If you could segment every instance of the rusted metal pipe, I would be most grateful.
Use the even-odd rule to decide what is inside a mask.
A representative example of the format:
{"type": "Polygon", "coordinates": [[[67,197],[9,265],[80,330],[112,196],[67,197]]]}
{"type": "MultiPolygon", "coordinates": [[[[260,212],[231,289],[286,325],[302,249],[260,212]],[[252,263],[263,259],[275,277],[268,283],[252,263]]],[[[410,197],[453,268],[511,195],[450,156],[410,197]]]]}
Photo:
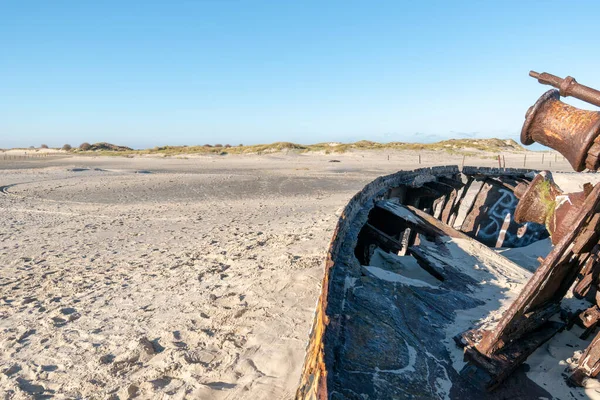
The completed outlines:
{"type": "Polygon", "coordinates": [[[560,152],[577,172],[585,169],[596,170],[600,168],[600,112],[582,110],[562,102],[558,90],[550,90],[541,96],[535,104],[527,112],[525,121],[521,133],[521,142],[526,145],[537,142],[560,152]]]}
{"type": "Polygon", "coordinates": [[[538,80],[539,83],[552,86],[560,90],[560,95],[564,97],[568,97],[570,96],[600,107],[600,91],[578,83],[573,77],[569,76],[563,79],[554,75],[547,73],[539,73],[534,71],[530,71],[529,75],[538,80]]]}

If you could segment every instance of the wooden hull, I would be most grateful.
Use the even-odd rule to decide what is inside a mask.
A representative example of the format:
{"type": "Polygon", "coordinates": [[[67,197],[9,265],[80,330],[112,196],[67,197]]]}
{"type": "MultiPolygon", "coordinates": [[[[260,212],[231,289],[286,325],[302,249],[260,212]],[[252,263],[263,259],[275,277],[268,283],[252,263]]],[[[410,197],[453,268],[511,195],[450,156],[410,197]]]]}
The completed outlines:
{"type": "Polygon", "coordinates": [[[492,394],[481,394],[463,381],[451,364],[458,362],[448,349],[458,310],[475,310],[485,305],[475,294],[488,289],[483,271],[471,271],[480,265],[495,279],[503,279],[522,284],[530,277],[530,273],[500,256],[488,247],[515,247],[524,246],[548,236],[543,226],[517,224],[511,217],[517,202],[512,191],[518,182],[532,179],[534,171],[509,169],[464,168],[462,172],[455,165],[401,172],[375,179],[352,198],[340,217],[327,253],[321,295],[319,299],[299,387],[296,395],[297,399],[378,398],[454,398],[459,399],[553,397],[522,374],[515,373],[506,386],[492,394]],[[411,254],[431,276],[424,281],[366,266],[381,249],[394,254],[411,254]],[[424,221],[433,216],[443,224],[420,231],[419,226],[435,226],[435,221],[420,225],[414,219],[424,221]],[[456,227],[460,233],[450,240],[443,228],[446,224],[456,227]],[[401,206],[412,206],[414,216],[405,215],[407,208],[401,206]],[[472,265],[465,261],[472,257],[472,265]]]}

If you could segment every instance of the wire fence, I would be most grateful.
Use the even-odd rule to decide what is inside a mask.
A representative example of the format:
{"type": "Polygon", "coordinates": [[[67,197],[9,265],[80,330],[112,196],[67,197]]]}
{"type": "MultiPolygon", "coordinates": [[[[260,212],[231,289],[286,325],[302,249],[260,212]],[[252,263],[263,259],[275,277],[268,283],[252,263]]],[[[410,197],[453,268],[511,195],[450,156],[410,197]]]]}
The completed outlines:
{"type": "Polygon", "coordinates": [[[0,161],[13,161],[28,160],[48,158],[57,157],[64,157],[64,154],[60,153],[46,153],[26,152],[22,153],[6,152],[0,152],[0,161]]]}

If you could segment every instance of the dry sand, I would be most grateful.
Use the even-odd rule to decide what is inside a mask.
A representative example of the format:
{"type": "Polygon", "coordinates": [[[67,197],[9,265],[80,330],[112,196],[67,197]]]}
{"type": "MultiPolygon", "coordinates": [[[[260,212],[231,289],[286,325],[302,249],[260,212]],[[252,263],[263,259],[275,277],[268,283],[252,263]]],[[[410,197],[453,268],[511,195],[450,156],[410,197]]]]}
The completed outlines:
{"type": "MultiPolygon", "coordinates": [[[[74,157],[0,161],[0,393],[15,399],[52,395],[56,398],[157,398],[286,399],[294,397],[323,272],[323,257],[341,209],[352,196],[375,177],[402,169],[462,163],[462,156],[422,153],[422,164],[418,165],[418,152],[366,152],[337,155],[278,154],[258,156],[193,156],[177,159],[145,158],[74,157]]],[[[566,162],[548,153],[543,166],[568,171],[566,162]]],[[[495,159],[466,158],[466,165],[498,166],[495,159]]],[[[523,154],[506,154],[506,166],[522,167],[523,154]]],[[[527,167],[542,168],[540,154],[530,153],[527,167]]]]}

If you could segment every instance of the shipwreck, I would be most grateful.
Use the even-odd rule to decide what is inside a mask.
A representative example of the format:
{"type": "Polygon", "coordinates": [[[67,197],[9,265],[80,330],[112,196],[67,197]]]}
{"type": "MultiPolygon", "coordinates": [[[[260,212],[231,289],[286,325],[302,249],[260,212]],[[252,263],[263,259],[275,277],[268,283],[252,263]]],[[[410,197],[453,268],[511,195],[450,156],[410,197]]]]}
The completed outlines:
{"type": "MultiPolygon", "coordinates": [[[[447,166],[399,172],[375,179],[351,199],[342,213],[327,252],[323,282],[297,395],[297,399],[499,399],[562,398],[557,389],[575,398],[586,398],[585,389],[595,386],[600,369],[600,333],[595,332],[600,319],[598,283],[600,274],[600,185],[585,184],[581,192],[564,193],[548,171],[447,166]],[[532,379],[528,371],[534,364],[540,377],[546,372],[538,354],[554,337],[577,338],[577,347],[564,339],[545,351],[556,356],[556,367],[561,369],[560,378],[547,383],[532,379]],[[507,254],[537,243],[547,243],[546,253],[527,265],[513,261],[507,254]],[[570,363],[557,361],[563,353],[570,363]]],[[[600,112],[582,110],[561,102],[561,97],[571,96],[600,107],[600,91],[579,84],[574,79],[530,72],[541,83],[553,86],[528,110],[520,139],[525,145],[537,142],[560,152],[576,171],[600,169],[600,112]]]]}

